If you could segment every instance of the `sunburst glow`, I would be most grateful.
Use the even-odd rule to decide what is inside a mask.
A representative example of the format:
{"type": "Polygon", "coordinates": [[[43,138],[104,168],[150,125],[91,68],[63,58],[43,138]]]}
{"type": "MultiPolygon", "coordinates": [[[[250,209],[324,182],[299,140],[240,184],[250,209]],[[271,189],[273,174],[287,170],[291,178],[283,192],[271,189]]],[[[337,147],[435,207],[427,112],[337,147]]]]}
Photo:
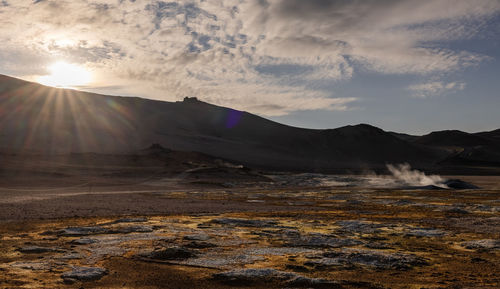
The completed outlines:
{"type": "Polygon", "coordinates": [[[80,86],[86,85],[90,83],[92,78],[90,71],[81,66],[74,64],[64,62],[60,61],[55,63],[48,67],[50,74],[38,78],[38,82],[45,85],[57,87],[76,88],[80,86]]]}

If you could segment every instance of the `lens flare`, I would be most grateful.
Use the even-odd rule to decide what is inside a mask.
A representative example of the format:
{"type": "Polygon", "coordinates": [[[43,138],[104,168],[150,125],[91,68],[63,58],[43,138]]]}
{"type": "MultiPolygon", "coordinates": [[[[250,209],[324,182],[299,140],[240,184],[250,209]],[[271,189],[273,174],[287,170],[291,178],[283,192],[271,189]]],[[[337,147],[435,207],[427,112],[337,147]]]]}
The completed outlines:
{"type": "Polygon", "coordinates": [[[48,86],[68,88],[77,88],[86,85],[91,82],[92,78],[90,72],[83,67],[78,65],[64,62],[60,61],[55,63],[48,67],[50,74],[38,78],[38,82],[48,86]]]}

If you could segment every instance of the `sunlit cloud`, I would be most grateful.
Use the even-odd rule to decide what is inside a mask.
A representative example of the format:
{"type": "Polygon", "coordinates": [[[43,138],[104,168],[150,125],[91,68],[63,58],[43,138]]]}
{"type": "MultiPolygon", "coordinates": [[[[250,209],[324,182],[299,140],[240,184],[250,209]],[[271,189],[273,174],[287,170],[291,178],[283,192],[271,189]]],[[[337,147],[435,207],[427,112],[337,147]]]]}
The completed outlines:
{"type": "Polygon", "coordinates": [[[91,72],[81,66],[60,61],[53,64],[48,67],[50,74],[38,77],[37,81],[42,84],[50,86],[68,88],[77,88],[89,84],[92,80],[91,72]]]}

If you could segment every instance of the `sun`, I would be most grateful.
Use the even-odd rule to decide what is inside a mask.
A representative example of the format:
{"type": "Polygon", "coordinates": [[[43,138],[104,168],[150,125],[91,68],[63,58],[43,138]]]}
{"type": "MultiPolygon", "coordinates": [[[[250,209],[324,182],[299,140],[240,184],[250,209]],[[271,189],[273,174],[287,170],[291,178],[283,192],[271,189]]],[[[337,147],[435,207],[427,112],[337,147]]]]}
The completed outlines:
{"type": "Polygon", "coordinates": [[[55,87],[72,88],[77,88],[86,85],[90,83],[92,79],[90,71],[81,66],[75,64],[59,61],[49,66],[48,69],[51,73],[48,75],[40,76],[37,81],[42,84],[55,87]]]}

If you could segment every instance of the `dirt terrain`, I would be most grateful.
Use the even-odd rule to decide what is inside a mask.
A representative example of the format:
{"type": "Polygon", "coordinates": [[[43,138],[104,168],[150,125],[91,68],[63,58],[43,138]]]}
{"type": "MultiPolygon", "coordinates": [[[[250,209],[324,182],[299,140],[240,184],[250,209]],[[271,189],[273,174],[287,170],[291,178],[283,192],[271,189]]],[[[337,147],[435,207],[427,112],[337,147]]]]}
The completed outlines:
{"type": "Polygon", "coordinates": [[[294,185],[283,183],[274,186],[257,183],[253,186],[213,187],[169,183],[164,180],[153,180],[132,186],[106,185],[63,189],[18,187],[3,190],[0,199],[0,288],[306,288],[498,288],[500,281],[500,224],[499,181],[497,177],[459,177],[480,187],[476,190],[406,190],[313,184],[308,176],[289,176],[290,180],[310,180],[294,185]]]}

